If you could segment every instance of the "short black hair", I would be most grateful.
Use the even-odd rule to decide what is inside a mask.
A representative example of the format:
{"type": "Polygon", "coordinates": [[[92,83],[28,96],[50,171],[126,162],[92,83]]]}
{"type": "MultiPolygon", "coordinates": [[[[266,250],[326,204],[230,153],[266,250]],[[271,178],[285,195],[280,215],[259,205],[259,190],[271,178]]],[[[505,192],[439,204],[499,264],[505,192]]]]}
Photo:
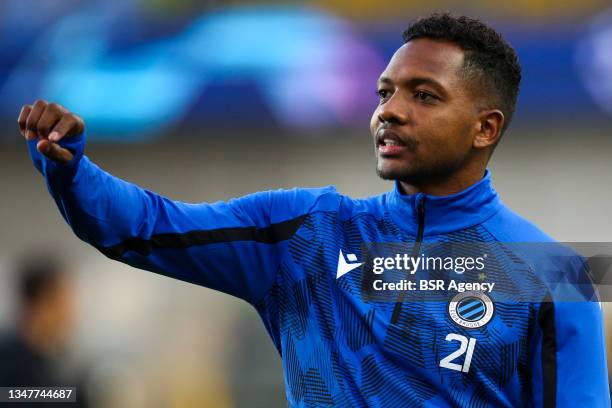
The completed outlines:
{"type": "Polygon", "coordinates": [[[425,38],[448,41],[458,45],[465,53],[464,70],[467,75],[479,79],[473,83],[484,84],[489,106],[500,109],[504,115],[505,121],[502,132],[506,130],[514,113],[521,79],[521,67],[515,50],[502,36],[492,28],[477,19],[464,16],[457,17],[447,13],[435,13],[428,17],[419,19],[408,27],[403,33],[404,43],[421,38],[425,38]]]}

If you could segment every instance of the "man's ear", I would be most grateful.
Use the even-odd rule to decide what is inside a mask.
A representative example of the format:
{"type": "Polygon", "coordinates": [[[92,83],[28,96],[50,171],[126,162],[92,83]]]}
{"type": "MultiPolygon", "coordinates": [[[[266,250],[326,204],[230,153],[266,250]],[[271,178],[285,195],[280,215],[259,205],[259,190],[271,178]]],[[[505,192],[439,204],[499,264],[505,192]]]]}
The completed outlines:
{"type": "Polygon", "coordinates": [[[473,146],[478,149],[481,149],[496,145],[499,140],[505,120],[503,113],[499,110],[495,109],[485,110],[479,113],[479,118],[477,125],[476,133],[473,142],[473,146]]]}

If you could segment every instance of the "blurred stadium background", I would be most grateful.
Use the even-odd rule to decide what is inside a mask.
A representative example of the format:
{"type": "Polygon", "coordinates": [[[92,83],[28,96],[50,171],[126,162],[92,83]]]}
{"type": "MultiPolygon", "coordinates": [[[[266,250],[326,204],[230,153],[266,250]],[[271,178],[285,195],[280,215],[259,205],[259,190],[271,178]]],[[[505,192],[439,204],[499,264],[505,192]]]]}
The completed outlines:
{"type": "Polygon", "coordinates": [[[480,17],[502,31],[518,51],[525,72],[516,118],[491,163],[496,186],[506,203],[561,241],[612,241],[612,187],[612,10],[606,0],[517,0],[510,2],[471,1],[468,7],[457,1],[392,1],[374,2],[342,0],[286,2],[165,0],[81,1],[4,0],[0,5],[0,179],[2,185],[0,244],[0,324],[9,329],[16,310],[11,288],[13,261],[17,255],[49,248],[67,259],[76,273],[78,311],[67,364],[84,369],[92,407],[286,407],[280,359],[254,311],[245,303],[215,292],[114,263],[75,238],[64,223],[29,160],[15,121],[21,105],[42,98],[59,102],[85,118],[90,138],[86,154],[109,172],[157,192],[184,201],[216,201],[264,189],[335,184],[344,194],[363,196],[387,191],[390,185],[377,179],[367,122],[376,103],[375,80],[401,41],[401,32],[410,20],[434,10],[448,10],[480,17]]]}

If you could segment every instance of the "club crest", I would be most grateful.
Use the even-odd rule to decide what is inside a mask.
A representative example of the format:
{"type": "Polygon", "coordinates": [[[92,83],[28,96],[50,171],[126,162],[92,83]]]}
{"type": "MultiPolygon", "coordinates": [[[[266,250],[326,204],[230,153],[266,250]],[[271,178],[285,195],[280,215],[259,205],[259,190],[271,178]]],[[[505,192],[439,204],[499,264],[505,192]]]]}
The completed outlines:
{"type": "Polygon", "coordinates": [[[494,312],[494,304],[490,297],[482,292],[471,291],[467,291],[458,294],[451,299],[448,306],[448,313],[452,320],[457,324],[463,327],[470,329],[483,327],[492,319],[494,312]]]}

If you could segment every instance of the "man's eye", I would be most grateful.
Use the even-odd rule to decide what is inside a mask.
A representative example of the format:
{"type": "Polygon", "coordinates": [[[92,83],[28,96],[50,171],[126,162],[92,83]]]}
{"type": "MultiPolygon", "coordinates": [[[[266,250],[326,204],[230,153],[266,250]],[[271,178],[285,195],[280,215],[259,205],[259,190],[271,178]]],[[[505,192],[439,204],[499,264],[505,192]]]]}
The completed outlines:
{"type": "Polygon", "coordinates": [[[435,97],[435,96],[424,91],[418,91],[415,93],[415,97],[419,100],[423,102],[430,102],[438,98],[435,97]]]}
{"type": "Polygon", "coordinates": [[[386,99],[389,95],[389,91],[380,89],[382,90],[377,90],[376,93],[381,100],[382,100],[386,99]]]}

